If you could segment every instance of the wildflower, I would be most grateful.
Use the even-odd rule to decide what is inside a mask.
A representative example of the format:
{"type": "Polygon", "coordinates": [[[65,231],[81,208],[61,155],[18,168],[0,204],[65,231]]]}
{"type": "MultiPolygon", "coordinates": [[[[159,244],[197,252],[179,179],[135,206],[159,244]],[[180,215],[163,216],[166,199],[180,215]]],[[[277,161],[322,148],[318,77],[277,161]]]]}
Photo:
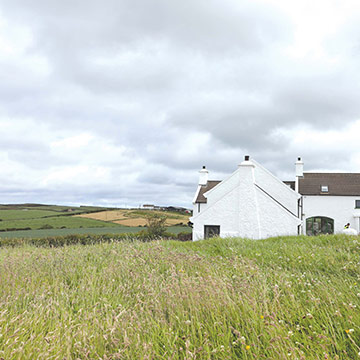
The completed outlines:
{"type": "Polygon", "coordinates": [[[290,336],[292,336],[293,335],[293,331],[289,331],[288,334],[290,336]]]}
{"type": "Polygon", "coordinates": [[[191,321],[190,320],[186,320],[185,323],[186,325],[190,325],[191,323],[191,321]]]}
{"type": "Polygon", "coordinates": [[[264,316],[262,315],[259,317],[262,319],[264,319],[264,316]]]}
{"type": "Polygon", "coordinates": [[[251,346],[250,345],[246,345],[245,349],[248,350],[250,350],[251,346]]]}
{"type": "Polygon", "coordinates": [[[312,317],[314,316],[310,313],[306,313],[308,314],[306,316],[310,319],[314,318],[312,317]]]}

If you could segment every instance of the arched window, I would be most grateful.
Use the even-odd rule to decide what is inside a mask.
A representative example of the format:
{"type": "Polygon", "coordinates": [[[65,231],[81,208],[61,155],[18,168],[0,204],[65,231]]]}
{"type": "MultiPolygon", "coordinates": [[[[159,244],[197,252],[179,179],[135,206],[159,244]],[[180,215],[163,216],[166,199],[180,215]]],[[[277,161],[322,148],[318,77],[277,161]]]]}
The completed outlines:
{"type": "Polygon", "coordinates": [[[330,218],[326,217],[313,217],[306,219],[306,234],[310,236],[324,234],[333,234],[334,232],[334,220],[330,218]]]}

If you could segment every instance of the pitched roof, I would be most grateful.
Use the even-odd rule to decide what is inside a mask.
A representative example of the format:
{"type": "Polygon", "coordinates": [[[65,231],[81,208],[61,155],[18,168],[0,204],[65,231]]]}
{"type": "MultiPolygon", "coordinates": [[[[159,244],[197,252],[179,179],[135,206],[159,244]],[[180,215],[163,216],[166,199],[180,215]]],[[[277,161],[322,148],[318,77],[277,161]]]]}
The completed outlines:
{"type": "Polygon", "coordinates": [[[202,185],[199,192],[197,197],[195,203],[207,203],[207,199],[204,197],[204,193],[210,190],[222,181],[208,181],[206,185],[202,185]]]}
{"type": "Polygon", "coordinates": [[[360,173],[304,173],[304,177],[299,179],[299,190],[300,194],[305,195],[339,196],[360,196],[360,173]],[[321,186],[328,186],[328,192],[321,192],[321,186]]]}
{"type": "Polygon", "coordinates": [[[287,185],[293,190],[295,190],[295,181],[282,181],[287,185]]]}

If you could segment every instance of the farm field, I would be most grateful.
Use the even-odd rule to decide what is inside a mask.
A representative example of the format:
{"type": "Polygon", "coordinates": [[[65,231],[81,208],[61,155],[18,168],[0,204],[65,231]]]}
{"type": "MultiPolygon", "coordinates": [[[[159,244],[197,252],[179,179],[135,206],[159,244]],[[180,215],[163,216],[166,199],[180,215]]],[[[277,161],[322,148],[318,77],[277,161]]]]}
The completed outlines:
{"type": "Polygon", "coordinates": [[[72,234],[109,234],[134,233],[144,230],[144,226],[147,224],[146,215],[150,214],[159,213],[168,217],[167,225],[170,232],[176,234],[180,232],[191,232],[191,228],[179,225],[182,223],[186,225],[188,221],[189,216],[173,212],[158,212],[142,210],[130,210],[112,209],[88,206],[75,207],[51,205],[25,204],[19,204],[17,205],[0,205],[0,238],[7,238],[60,236],[72,234]]]}
{"type": "MultiPolygon", "coordinates": [[[[139,232],[145,230],[144,227],[115,226],[110,227],[92,228],[77,228],[55,229],[29,230],[20,231],[22,230],[12,231],[0,232],[0,238],[40,238],[58,236],[72,235],[79,234],[122,234],[127,233],[131,234],[139,232]]],[[[174,226],[172,227],[167,227],[167,231],[175,235],[181,232],[189,233],[193,230],[189,227],[181,226],[174,226]]]]}
{"type": "Polygon", "coordinates": [[[194,242],[156,241],[148,243],[124,242],[86,246],[68,246],[60,248],[37,248],[29,246],[17,248],[0,248],[0,358],[13,359],[235,359],[357,359],[360,352],[360,307],[359,237],[333,236],[312,237],[284,237],[255,241],[240,239],[213,239],[194,242]]]}
{"type": "Polygon", "coordinates": [[[164,211],[142,210],[136,210],[120,209],[118,210],[113,210],[97,212],[86,214],[80,214],[75,216],[77,217],[112,222],[118,224],[126,226],[142,226],[147,225],[146,216],[153,214],[165,215],[167,218],[166,224],[169,226],[180,224],[187,225],[190,215],[176,212],[164,211]]]}
{"type": "Polygon", "coordinates": [[[13,229],[23,229],[28,228],[32,230],[45,228],[48,227],[57,228],[59,229],[63,227],[66,228],[76,228],[113,227],[117,225],[110,222],[106,222],[95,220],[83,218],[78,218],[67,216],[53,216],[55,217],[50,217],[34,219],[15,220],[1,221],[0,224],[0,230],[13,229]]]}

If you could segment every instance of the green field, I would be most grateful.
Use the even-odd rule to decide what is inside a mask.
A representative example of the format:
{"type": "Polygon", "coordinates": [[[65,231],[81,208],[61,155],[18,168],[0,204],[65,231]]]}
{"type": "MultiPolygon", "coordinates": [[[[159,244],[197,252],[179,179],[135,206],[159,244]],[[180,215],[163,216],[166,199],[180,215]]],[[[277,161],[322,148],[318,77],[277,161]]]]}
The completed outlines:
{"type": "Polygon", "coordinates": [[[16,230],[23,230],[28,229],[35,230],[45,228],[54,228],[58,229],[65,228],[88,228],[113,227],[118,225],[104,221],[75,217],[73,215],[99,211],[99,208],[95,207],[71,207],[51,205],[33,205],[25,204],[23,205],[0,205],[0,232],[5,230],[9,231],[16,230]]]}
{"type": "Polygon", "coordinates": [[[128,242],[55,248],[36,248],[30,246],[0,249],[0,358],[7,359],[282,359],[355,359],[360,357],[360,304],[359,237],[338,236],[300,237],[286,237],[255,241],[238,239],[214,239],[195,242],[157,241],[148,243],[128,242]]]}
{"type": "MultiPolygon", "coordinates": [[[[40,238],[58,236],[72,235],[77,234],[120,234],[127,233],[131,234],[146,230],[144,227],[136,227],[120,226],[115,224],[115,225],[110,227],[92,228],[82,228],[50,229],[36,230],[12,231],[0,232],[0,238],[40,238]]],[[[181,232],[189,233],[193,230],[189,227],[185,226],[174,226],[170,227],[167,227],[167,231],[173,234],[177,234],[181,232]]]]}
{"type": "Polygon", "coordinates": [[[67,216],[53,216],[55,217],[50,217],[35,219],[14,220],[2,221],[0,223],[0,230],[11,229],[22,229],[27,228],[34,229],[40,229],[46,226],[50,226],[59,229],[63,227],[70,228],[77,228],[112,227],[119,226],[114,223],[96,220],[84,218],[75,217],[67,216]]]}

